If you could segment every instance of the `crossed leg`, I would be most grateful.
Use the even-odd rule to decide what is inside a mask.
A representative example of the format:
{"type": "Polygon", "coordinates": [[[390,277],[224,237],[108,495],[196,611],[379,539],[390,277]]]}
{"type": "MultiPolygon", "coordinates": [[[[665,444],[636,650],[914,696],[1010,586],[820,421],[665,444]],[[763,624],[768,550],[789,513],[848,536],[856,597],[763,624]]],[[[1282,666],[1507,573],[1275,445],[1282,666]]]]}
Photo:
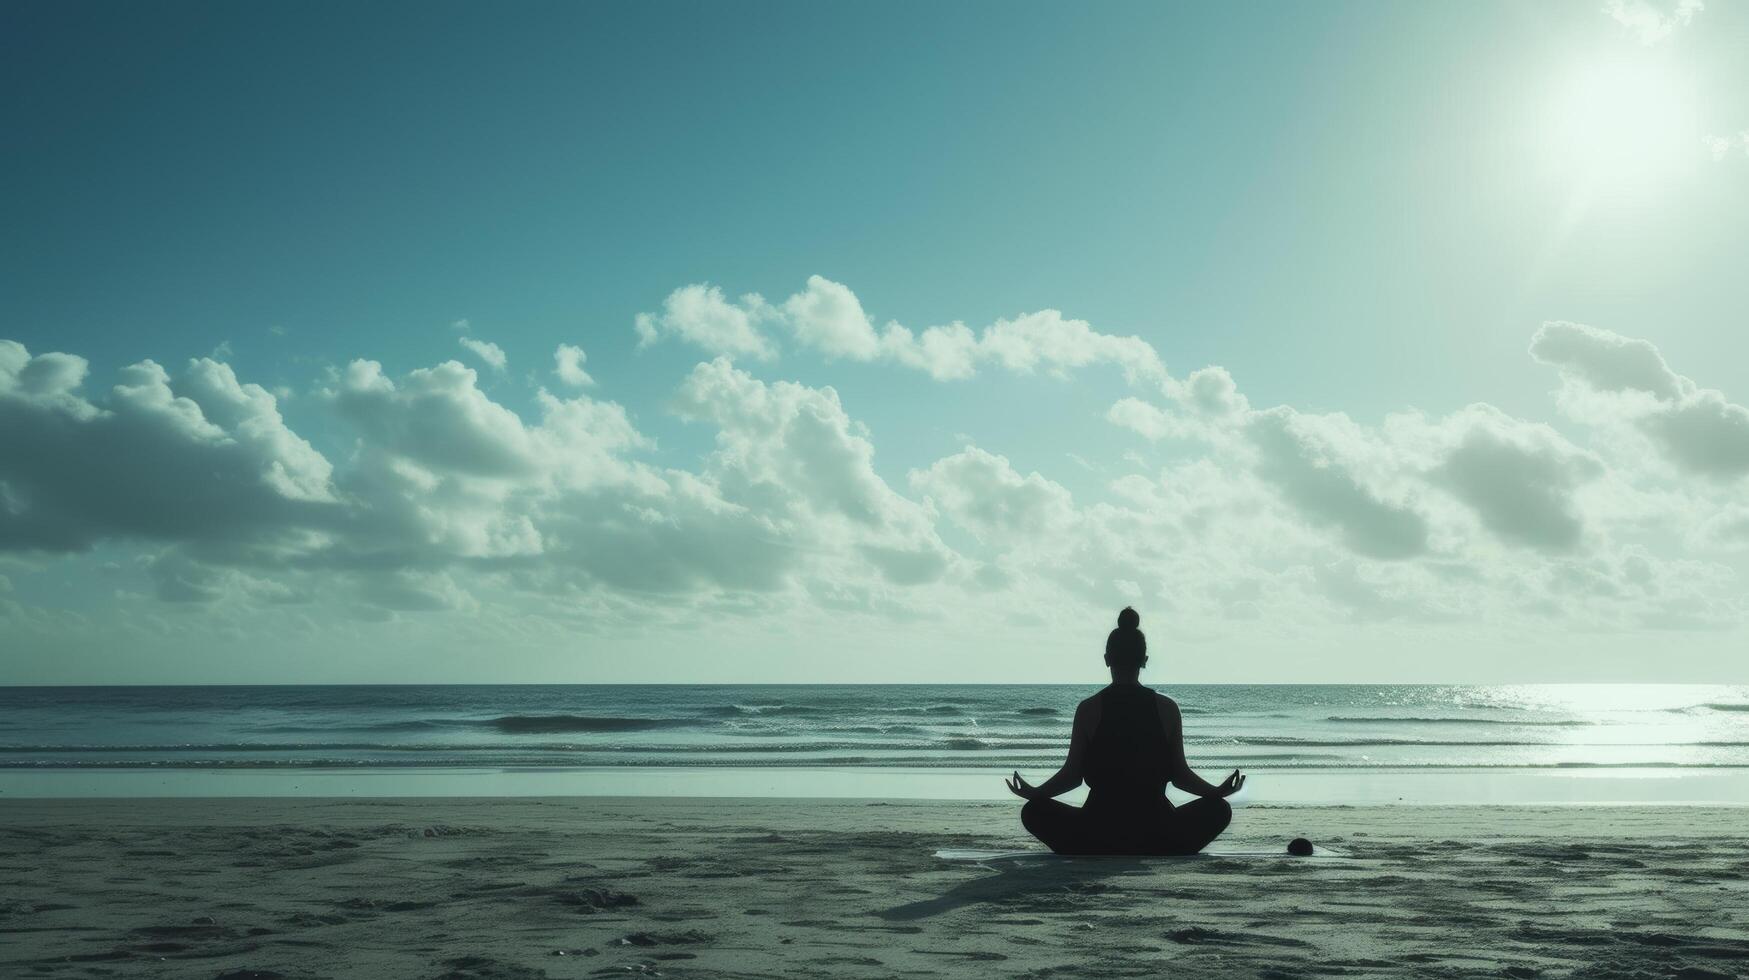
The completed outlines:
{"type": "Polygon", "coordinates": [[[1182,855],[1197,853],[1226,829],[1231,819],[1231,806],[1221,798],[1201,798],[1174,809],[1160,821],[1140,826],[1115,825],[1109,820],[1054,799],[1035,799],[1026,803],[1021,812],[1022,823],[1029,832],[1056,853],[1068,855],[1127,854],[1182,855]]]}

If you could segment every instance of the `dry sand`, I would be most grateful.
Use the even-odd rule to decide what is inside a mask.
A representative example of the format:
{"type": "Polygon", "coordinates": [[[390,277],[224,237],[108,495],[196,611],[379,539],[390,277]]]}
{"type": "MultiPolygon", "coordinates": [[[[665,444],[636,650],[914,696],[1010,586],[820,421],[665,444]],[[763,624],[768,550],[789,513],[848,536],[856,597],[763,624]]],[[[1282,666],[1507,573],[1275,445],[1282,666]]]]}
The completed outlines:
{"type": "Polygon", "coordinates": [[[1743,809],[1398,807],[1241,808],[1224,844],[1275,847],[1297,834],[1350,851],[1352,860],[1092,859],[975,865],[934,860],[936,848],[1023,846],[1014,805],[981,803],[567,798],[460,800],[156,800],[0,802],[0,977],[79,976],[352,978],[795,977],[1413,976],[1710,978],[1740,976],[1749,965],[1749,815],[1743,809]]]}

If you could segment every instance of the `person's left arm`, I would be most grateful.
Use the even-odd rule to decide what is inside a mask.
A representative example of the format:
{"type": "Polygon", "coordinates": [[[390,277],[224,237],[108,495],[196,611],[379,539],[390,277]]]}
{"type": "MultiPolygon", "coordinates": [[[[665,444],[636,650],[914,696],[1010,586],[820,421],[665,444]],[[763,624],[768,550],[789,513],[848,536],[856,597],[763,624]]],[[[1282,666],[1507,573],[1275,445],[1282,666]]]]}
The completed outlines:
{"type": "Polygon", "coordinates": [[[1028,783],[1016,772],[1005,783],[1012,793],[1025,799],[1050,799],[1079,787],[1083,781],[1082,768],[1092,725],[1090,701],[1083,703],[1078,707],[1074,718],[1068,755],[1062,767],[1041,785],[1034,787],[1028,783]]]}
{"type": "Polygon", "coordinates": [[[1184,748],[1182,715],[1176,703],[1169,698],[1161,697],[1158,706],[1169,752],[1168,763],[1171,783],[1180,789],[1200,797],[1224,798],[1238,792],[1246,781],[1244,776],[1237,768],[1219,785],[1211,784],[1198,775],[1188,764],[1184,748]]]}

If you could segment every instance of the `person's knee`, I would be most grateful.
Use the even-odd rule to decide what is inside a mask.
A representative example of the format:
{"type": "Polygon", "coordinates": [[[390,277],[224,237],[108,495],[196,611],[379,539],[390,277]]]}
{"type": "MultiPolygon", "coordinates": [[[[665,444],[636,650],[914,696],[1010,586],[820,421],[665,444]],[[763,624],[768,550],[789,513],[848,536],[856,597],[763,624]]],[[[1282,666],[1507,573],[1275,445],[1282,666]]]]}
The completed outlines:
{"type": "Polygon", "coordinates": [[[1230,824],[1232,817],[1232,807],[1225,798],[1203,798],[1194,805],[1197,812],[1197,821],[1216,834],[1223,830],[1230,824]]]}
{"type": "Polygon", "coordinates": [[[1218,837],[1227,828],[1232,816],[1231,806],[1222,798],[1204,798],[1185,805],[1177,810],[1172,828],[1160,853],[1175,854],[1194,854],[1218,837]]]}
{"type": "Polygon", "coordinates": [[[1020,815],[1024,827],[1030,832],[1036,833],[1044,807],[1044,801],[1037,799],[1027,800],[1023,806],[1020,815]]]}

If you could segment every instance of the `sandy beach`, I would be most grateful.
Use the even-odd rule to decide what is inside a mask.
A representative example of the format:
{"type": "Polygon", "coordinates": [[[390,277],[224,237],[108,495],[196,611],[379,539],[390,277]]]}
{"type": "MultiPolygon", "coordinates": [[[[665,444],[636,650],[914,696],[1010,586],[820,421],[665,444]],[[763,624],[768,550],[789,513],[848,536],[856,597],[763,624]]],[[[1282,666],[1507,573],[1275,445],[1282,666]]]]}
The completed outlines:
{"type": "Polygon", "coordinates": [[[1348,859],[1099,859],[954,864],[932,856],[937,849],[1028,846],[1006,803],[625,799],[504,800],[211,799],[0,802],[0,976],[383,977],[513,980],[621,975],[686,977],[1179,976],[1278,977],[1324,975],[1630,978],[1740,976],[1749,960],[1749,825],[1744,809],[1679,807],[1244,807],[1223,846],[1271,848],[1298,834],[1349,853],[1348,859]]]}

